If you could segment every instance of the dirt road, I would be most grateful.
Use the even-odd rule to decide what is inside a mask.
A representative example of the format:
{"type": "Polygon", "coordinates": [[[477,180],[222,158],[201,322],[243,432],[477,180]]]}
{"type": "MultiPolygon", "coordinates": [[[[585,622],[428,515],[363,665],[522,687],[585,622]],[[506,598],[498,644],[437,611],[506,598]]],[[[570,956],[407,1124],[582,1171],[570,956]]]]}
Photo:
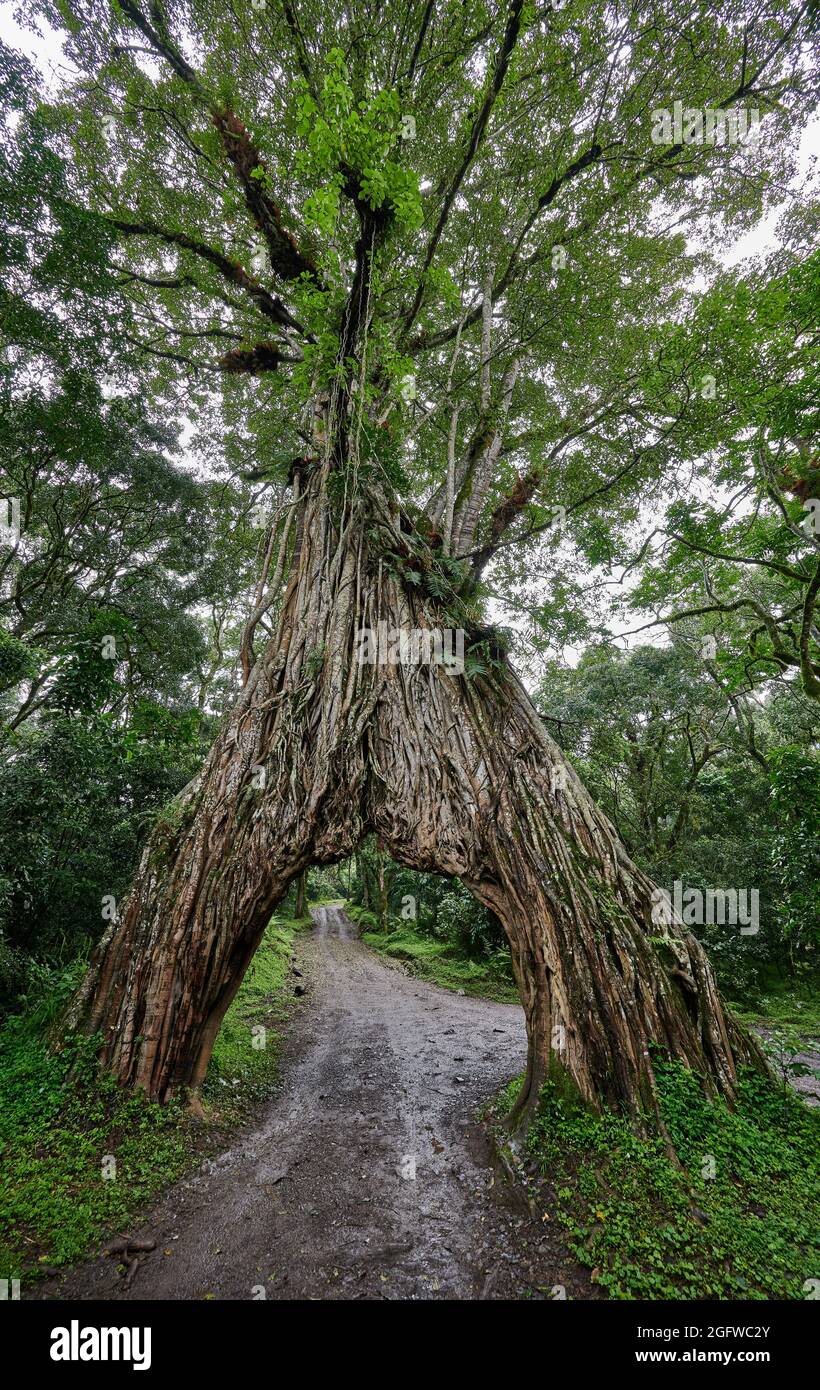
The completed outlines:
{"type": "Polygon", "coordinates": [[[380,961],[356,939],[356,928],[336,906],[314,909],[315,931],[298,943],[299,966],[307,983],[284,1057],[282,1086],[253,1131],[199,1175],[175,1186],[135,1234],[157,1240],[127,1291],[111,1257],[80,1266],[44,1296],[92,1299],[296,1299],[476,1299],[550,1295],[554,1284],[564,1284],[570,1297],[590,1297],[587,1277],[565,1254],[559,1234],[514,1204],[494,1171],[484,1133],[476,1120],[476,1109],[525,1064],[525,1028],[521,1008],[453,994],[413,979],[380,961]]]}

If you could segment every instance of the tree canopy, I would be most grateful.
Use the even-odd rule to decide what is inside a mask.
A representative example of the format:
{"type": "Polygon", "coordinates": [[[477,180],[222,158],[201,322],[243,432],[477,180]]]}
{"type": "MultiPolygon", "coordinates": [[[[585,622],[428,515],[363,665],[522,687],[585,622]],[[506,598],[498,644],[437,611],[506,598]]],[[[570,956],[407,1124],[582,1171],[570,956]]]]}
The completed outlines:
{"type": "MultiPolygon", "coordinates": [[[[778,356],[783,332],[810,332],[811,273],[798,271],[808,218],[790,187],[802,121],[818,86],[810,58],[810,15],[805,4],[691,6],[684,18],[665,4],[568,4],[350,6],[340,13],[321,5],[77,3],[26,7],[64,33],[65,55],[78,75],[27,117],[49,150],[46,239],[19,252],[82,281],[71,289],[75,312],[97,316],[98,348],[121,373],[189,419],[219,418],[229,461],[275,483],[310,446],[305,410],[316,389],[347,393],[362,481],[373,472],[410,504],[427,498],[448,550],[481,574],[497,556],[497,587],[506,598],[525,558],[543,564],[543,541],[564,518],[587,561],[609,558],[636,506],[713,449],[741,440],[754,425],[767,431],[771,391],[761,358],[778,356]],[[717,277],[716,252],[785,198],[790,230],[778,290],[725,282],[702,306],[702,284],[717,277]],[[760,112],[754,142],[656,144],[653,112],[683,98],[686,107],[760,112]],[[789,305],[773,324],[772,295],[789,305]],[[732,329],[745,317],[749,328],[738,343],[732,329]]],[[[797,440],[811,436],[806,401],[792,384],[778,411],[784,465],[802,475],[797,440]]],[[[12,71],[10,86],[28,103],[30,79],[12,71]]]]}

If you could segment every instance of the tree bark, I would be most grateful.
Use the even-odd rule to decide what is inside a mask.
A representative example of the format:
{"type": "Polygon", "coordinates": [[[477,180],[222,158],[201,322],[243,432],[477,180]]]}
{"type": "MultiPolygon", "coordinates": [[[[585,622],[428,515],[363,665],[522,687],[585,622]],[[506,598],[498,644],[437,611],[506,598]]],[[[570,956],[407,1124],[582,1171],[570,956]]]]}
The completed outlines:
{"type": "Polygon", "coordinates": [[[733,1097],[739,1063],[760,1064],[760,1052],[722,1006],[704,950],[682,925],[652,923],[653,890],[546,731],[526,693],[505,659],[477,679],[451,674],[440,664],[368,664],[360,661],[359,630],[440,628],[450,625],[437,602],[385,564],[408,540],[395,510],[379,495],[337,504],[328,464],[316,468],[302,496],[292,567],[276,635],[251,671],[248,683],[199,775],[152,830],[125,910],[101,943],[84,986],[73,1003],[69,1022],[101,1036],[101,1062],[122,1081],[160,1100],[203,1081],[216,1034],[276,904],[311,862],[332,863],[350,855],[370,831],[396,860],[410,868],[457,876],[500,918],[507,935],[528,1029],[528,1072],[511,1123],[524,1123],[550,1074],[595,1106],[607,1103],[627,1109],[639,1125],[657,1111],[652,1049],[685,1063],[702,1077],[706,1092],[733,1097]]]}

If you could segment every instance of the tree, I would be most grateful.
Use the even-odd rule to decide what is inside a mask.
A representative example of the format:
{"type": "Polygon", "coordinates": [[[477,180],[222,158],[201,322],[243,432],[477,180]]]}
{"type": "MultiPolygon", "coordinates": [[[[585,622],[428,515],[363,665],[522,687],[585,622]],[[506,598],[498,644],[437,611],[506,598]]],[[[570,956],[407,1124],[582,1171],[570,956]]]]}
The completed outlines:
{"type": "Polygon", "coordinates": [[[631,854],[655,873],[673,861],[687,830],[704,773],[729,754],[745,756],[744,740],[729,702],[683,642],[667,647],[641,646],[626,654],[608,646],[588,649],[575,670],[548,667],[538,702],[563,749],[580,764],[631,854]]]}
{"type": "Polygon", "coordinates": [[[300,919],[308,916],[307,901],[306,870],[296,878],[296,891],[294,911],[295,918],[300,919]]]}
{"type": "Polygon", "coordinates": [[[35,117],[36,83],[21,60],[4,53],[0,66],[8,116],[22,117],[0,150],[0,324],[4,345],[0,368],[0,484],[4,502],[0,546],[0,950],[0,1008],[12,1004],[33,964],[58,969],[99,941],[106,903],[120,900],[134,872],[140,844],[157,808],[191,779],[212,739],[226,675],[225,627],[255,580],[260,531],[247,523],[254,496],[248,484],[196,478],[182,463],[178,427],[155,420],[121,341],[104,351],[107,317],[99,284],[82,314],[75,309],[78,278],[87,291],[97,270],[97,240],[69,208],[54,218],[48,202],[66,193],[66,164],[50,149],[43,122],[35,117]]]}
{"type": "Polygon", "coordinates": [[[708,1091],[733,1095],[737,1066],[758,1053],[722,1006],[702,947],[676,923],[658,946],[651,882],[637,868],[542,724],[510,664],[502,635],[485,624],[484,597],[562,521],[623,501],[662,475],[685,430],[691,396],[685,359],[661,351],[690,267],[680,226],[707,214],[750,225],[770,187],[788,182],[797,112],[816,82],[798,55],[807,24],[805,7],[785,2],[751,20],[740,3],[668,16],[653,3],[475,7],[430,0],[384,11],[275,3],[241,12],[220,4],[59,1],[59,16],[47,1],[39,9],[68,29],[67,50],[82,77],[49,112],[55,140],[72,146],[72,200],[94,222],[109,265],[112,331],[142,351],[151,380],[203,378],[222,395],[226,429],[252,433],[279,503],[242,647],[245,687],[202,768],[150,836],[122,920],[107,933],[71,1016],[102,1036],[102,1061],[121,1079],[161,1098],[202,1081],[216,1032],[274,905],[305,866],[347,857],[370,830],[402,865],[456,876],[503,922],[528,1022],[529,1066],[514,1118],[526,1116],[550,1067],[560,1070],[589,1102],[623,1104],[638,1121],[656,1111],[652,1046],[698,1070],[708,1091]],[[759,145],[653,141],[653,110],[678,97],[729,115],[753,101],[765,115],[759,145]],[[362,660],[361,633],[462,631],[465,667],[362,660]],[[258,639],[263,619],[276,625],[267,644],[258,639]]]}
{"type": "Polygon", "coordinates": [[[711,367],[711,380],[731,407],[709,413],[695,436],[702,451],[694,476],[709,483],[704,495],[677,496],[668,508],[665,523],[642,543],[637,560],[640,581],[629,596],[632,609],[668,610],[658,621],[670,625],[700,626],[702,643],[712,645],[717,674],[728,690],[738,693],[797,679],[809,700],[820,701],[820,461],[812,444],[818,429],[817,307],[820,302],[820,253],[815,253],[771,280],[756,275],[749,281],[725,277],[699,307],[699,324],[687,325],[687,335],[709,345],[703,368],[711,367]]]}
{"type": "Polygon", "coordinates": [[[536,701],[559,742],[610,819],[638,865],[671,894],[673,884],[706,892],[721,886],[758,893],[757,931],[744,936],[736,923],[714,920],[697,928],[721,983],[733,998],[750,1001],[773,974],[810,968],[816,946],[816,876],[810,868],[816,838],[817,712],[799,688],[751,697],[725,691],[698,633],[686,641],[682,624],[675,624],[668,647],[640,646],[624,653],[610,644],[589,648],[573,669],[550,663],[536,701]]]}
{"type": "Polygon", "coordinates": [[[772,805],[776,836],[773,860],[780,879],[782,930],[787,943],[792,971],[816,964],[820,939],[820,780],[817,754],[797,747],[786,747],[778,751],[773,774],[772,805]]]}

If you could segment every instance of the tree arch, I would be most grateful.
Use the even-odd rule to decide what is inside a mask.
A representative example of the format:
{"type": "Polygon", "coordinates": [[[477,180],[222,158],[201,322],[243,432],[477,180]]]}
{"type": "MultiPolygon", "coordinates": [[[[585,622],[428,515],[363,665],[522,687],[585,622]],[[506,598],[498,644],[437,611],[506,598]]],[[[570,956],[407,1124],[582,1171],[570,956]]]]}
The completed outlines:
{"type": "Polygon", "coordinates": [[[434,663],[362,662],[361,629],[402,632],[442,628],[449,616],[440,603],[387,568],[385,557],[410,553],[401,518],[377,488],[363,501],[334,502],[334,470],[325,463],[313,467],[298,507],[296,554],[275,637],[253,667],[243,693],[201,772],[153,829],[120,922],[111,924],[72,1011],[72,1022],[102,1036],[102,1061],[121,1080],[161,1100],[202,1082],[220,1022],[244,975],[274,907],[309,862],[331,862],[350,855],[368,830],[377,833],[392,856],[407,867],[459,876],[504,924],[529,1032],[528,1071],[517,1112],[527,1114],[550,1067],[562,1069],[586,1100],[626,1106],[637,1119],[655,1108],[652,1046],[700,1071],[709,1090],[732,1097],[739,1062],[758,1062],[758,1051],[722,1006],[704,950],[678,923],[653,922],[653,890],[544,728],[521,684],[503,657],[474,679],[434,663]]]}
{"type": "Polygon", "coordinates": [[[199,774],[152,832],[121,919],[104,938],[70,1017],[102,1039],[102,1060],[120,1079],[160,1098],[202,1081],[217,1029],[274,906],[306,864],[343,858],[373,829],[402,863],[457,874],[504,923],[528,1022],[530,1065],[519,1109],[526,1114],[549,1067],[560,1067],[588,1101],[624,1104],[636,1117],[654,1108],[653,1045],[697,1070],[710,1090],[731,1096],[739,1062],[757,1060],[757,1051],[723,1008],[703,949],[679,924],[652,922],[652,890],[547,734],[491,632],[479,630],[482,575],[515,545],[527,556],[559,510],[567,517],[618,498],[628,514],[642,484],[659,484],[676,450],[686,464],[722,435],[724,415],[692,383],[709,365],[708,334],[681,320],[689,266],[678,224],[710,213],[749,221],[773,181],[786,186],[797,112],[811,81],[794,57],[812,19],[801,0],[786,0],[759,26],[740,4],[667,17],[660,6],[585,0],[567,7],[504,0],[477,24],[471,7],[438,0],[384,8],[375,27],[369,5],[268,4],[259,11],[158,0],[73,0],[67,25],[80,78],[52,116],[55,129],[73,143],[72,179],[53,198],[56,222],[70,234],[74,217],[95,231],[113,326],[152,385],[197,375],[224,385],[226,423],[262,421],[257,478],[294,491],[284,518],[270,528],[259,589],[242,645],[243,691],[199,774]],[[380,627],[404,632],[459,627],[487,659],[459,675],[428,664],[362,662],[358,633],[380,627]],[[756,149],[685,138],[659,143],[653,113],[680,99],[727,117],[752,99],[765,109],[756,149]],[[255,633],[274,614],[274,634],[257,656],[255,633]],[[110,133],[89,140],[94,120],[110,133]]]}

